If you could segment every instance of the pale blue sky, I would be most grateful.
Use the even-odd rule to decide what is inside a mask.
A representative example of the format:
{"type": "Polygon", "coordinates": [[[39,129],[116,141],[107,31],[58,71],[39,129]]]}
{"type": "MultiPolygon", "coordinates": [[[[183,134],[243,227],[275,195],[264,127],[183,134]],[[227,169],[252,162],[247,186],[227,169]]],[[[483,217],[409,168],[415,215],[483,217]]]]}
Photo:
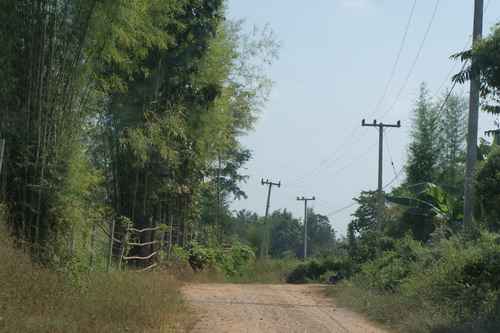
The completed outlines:
{"type": "MultiPolygon", "coordinates": [[[[397,173],[403,168],[408,143],[409,115],[416,92],[421,82],[427,82],[431,95],[440,95],[452,85],[448,76],[455,63],[448,57],[464,49],[472,32],[473,0],[420,0],[416,1],[406,38],[385,96],[383,94],[396,60],[415,0],[228,0],[229,19],[245,19],[247,28],[268,24],[283,45],[279,58],[266,73],[276,83],[269,100],[253,132],[241,139],[242,144],[252,150],[255,157],[245,167],[250,178],[243,188],[250,198],[232,203],[233,210],[245,209],[264,215],[268,188],[260,184],[261,179],[282,183],[281,189],[273,187],[270,211],[286,209],[302,219],[304,201],[296,201],[297,196],[316,197],[316,201],[310,201],[316,212],[327,215],[353,203],[352,198],[358,197],[362,190],[375,190],[377,186],[378,132],[375,128],[361,126],[361,120],[365,117],[369,123],[376,119],[385,123],[403,122],[400,129],[387,130],[384,148],[384,185],[395,179],[391,157],[397,173]]],[[[485,0],[483,34],[489,33],[491,26],[500,19],[500,0],[485,0]]],[[[332,225],[339,234],[344,235],[356,205],[328,217],[332,225]]],[[[479,134],[494,127],[492,117],[481,112],[479,134]]],[[[457,85],[453,92],[468,94],[468,85],[457,85]]],[[[391,184],[396,186],[403,180],[401,176],[391,184]]],[[[461,68],[460,63],[455,66],[453,74],[461,68]]]]}

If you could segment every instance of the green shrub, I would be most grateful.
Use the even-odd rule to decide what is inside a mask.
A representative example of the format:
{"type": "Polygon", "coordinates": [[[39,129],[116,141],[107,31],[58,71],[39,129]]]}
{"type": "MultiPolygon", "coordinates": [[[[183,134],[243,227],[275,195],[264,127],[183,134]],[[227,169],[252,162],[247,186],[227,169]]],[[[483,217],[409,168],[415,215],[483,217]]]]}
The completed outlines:
{"type": "Polygon", "coordinates": [[[233,277],[236,276],[243,276],[248,273],[251,268],[251,266],[255,259],[255,254],[251,247],[241,243],[236,242],[232,244],[232,246],[227,252],[219,251],[216,254],[216,263],[219,268],[222,269],[225,275],[233,277]]]}
{"type": "Polygon", "coordinates": [[[483,318],[488,318],[489,321],[500,321],[497,305],[500,297],[500,245],[495,242],[498,234],[483,232],[475,241],[468,241],[460,234],[453,237],[449,240],[441,242],[435,251],[439,251],[439,257],[432,267],[412,276],[403,287],[402,291],[410,297],[417,297],[431,302],[435,308],[445,308],[451,322],[457,328],[464,327],[483,318]]]}
{"type": "Polygon", "coordinates": [[[361,271],[356,278],[360,283],[376,289],[380,291],[387,291],[394,292],[412,272],[412,271],[422,269],[430,257],[430,251],[417,241],[413,240],[408,234],[404,238],[398,239],[395,243],[394,250],[383,252],[381,259],[367,262],[361,266],[361,271]]]}
{"type": "Polygon", "coordinates": [[[195,240],[191,240],[188,244],[185,249],[188,257],[188,261],[191,266],[195,271],[198,269],[203,269],[214,265],[216,257],[216,254],[214,250],[210,248],[202,246],[195,240]]]}
{"type": "Polygon", "coordinates": [[[249,269],[246,274],[239,276],[231,277],[230,281],[244,283],[261,283],[274,284],[285,283],[287,278],[292,270],[293,270],[298,266],[299,262],[297,259],[272,259],[266,258],[264,259],[256,260],[251,264],[249,269]]]}
{"type": "Polygon", "coordinates": [[[312,259],[304,263],[299,264],[295,269],[291,271],[286,280],[287,283],[305,283],[313,281],[320,282],[328,271],[340,272],[345,277],[349,277],[354,269],[352,263],[343,258],[333,257],[329,257],[324,259],[312,259]]]}
{"type": "Polygon", "coordinates": [[[426,248],[408,237],[398,240],[393,251],[384,252],[380,261],[367,263],[363,265],[360,273],[355,275],[350,281],[334,288],[326,288],[329,294],[335,293],[336,300],[366,314],[373,319],[386,324],[399,331],[412,332],[441,332],[445,333],[486,332],[496,332],[500,326],[500,244],[495,241],[499,235],[494,233],[482,232],[473,239],[463,233],[456,234],[448,240],[442,240],[432,248],[426,248]]]}

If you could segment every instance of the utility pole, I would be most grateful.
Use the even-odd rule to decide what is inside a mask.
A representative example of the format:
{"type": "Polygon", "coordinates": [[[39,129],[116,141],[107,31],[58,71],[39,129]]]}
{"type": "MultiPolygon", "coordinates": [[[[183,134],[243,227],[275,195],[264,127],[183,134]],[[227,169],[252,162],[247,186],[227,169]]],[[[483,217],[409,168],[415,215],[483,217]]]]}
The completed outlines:
{"type": "MultiPolygon", "coordinates": [[[[475,193],[472,184],[472,178],[475,167],[477,156],[478,119],[479,103],[479,95],[480,75],[478,72],[476,76],[470,78],[469,112],[468,125],[467,146],[466,169],[465,183],[464,204],[464,215],[463,224],[465,229],[471,229],[473,222],[475,199],[475,193]]],[[[473,47],[482,33],[483,9],[483,0],[475,0],[474,9],[473,32],[473,47]]],[[[471,61],[471,67],[473,67],[475,62],[473,58],[471,61]]]]}
{"type": "Polygon", "coordinates": [[[266,236],[267,223],[268,217],[268,213],[270,205],[270,203],[271,189],[273,185],[278,186],[278,189],[281,185],[281,181],[277,183],[269,182],[269,180],[264,181],[262,178],[261,183],[263,185],[268,185],[269,189],[268,190],[267,204],[266,207],[264,223],[261,242],[260,253],[259,259],[262,259],[264,255],[264,251],[266,236]]]}
{"type": "Polygon", "coordinates": [[[303,197],[301,198],[297,197],[297,200],[302,201],[304,201],[304,256],[303,261],[305,262],[307,258],[307,202],[310,200],[315,200],[315,199],[314,195],[312,198],[307,198],[303,197]]]}
{"type": "Polygon", "coordinates": [[[400,128],[401,124],[399,120],[396,125],[392,124],[388,124],[378,123],[375,119],[373,124],[366,124],[364,118],[362,121],[362,126],[367,126],[378,127],[379,133],[379,149],[378,172],[378,185],[377,208],[377,224],[376,255],[376,260],[380,259],[381,250],[380,247],[380,241],[382,229],[381,227],[382,223],[382,172],[383,150],[383,135],[384,127],[395,127],[400,128]]]}

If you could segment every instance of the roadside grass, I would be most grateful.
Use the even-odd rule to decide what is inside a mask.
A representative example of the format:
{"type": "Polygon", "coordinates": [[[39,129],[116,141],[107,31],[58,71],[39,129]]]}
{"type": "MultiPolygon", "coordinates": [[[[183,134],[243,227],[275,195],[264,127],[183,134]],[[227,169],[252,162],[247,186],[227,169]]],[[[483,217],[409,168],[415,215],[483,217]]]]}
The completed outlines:
{"type": "Polygon", "coordinates": [[[179,290],[181,282],[162,269],[152,272],[116,272],[109,274],[89,273],[84,288],[76,288],[52,270],[34,264],[26,253],[12,246],[4,226],[0,224],[0,252],[2,256],[0,263],[0,331],[7,332],[168,332],[183,331],[194,323],[192,314],[182,299],[179,290]]]}
{"type": "Polygon", "coordinates": [[[325,286],[324,293],[328,296],[334,298],[336,303],[364,314],[371,320],[381,324],[396,332],[450,332],[445,330],[433,330],[430,328],[446,327],[448,326],[440,311],[428,311],[429,307],[415,300],[408,299],[399,295],[367,289],[364,287],[348,281],[343,281],[337,285],[329,286],[325,286]]]}

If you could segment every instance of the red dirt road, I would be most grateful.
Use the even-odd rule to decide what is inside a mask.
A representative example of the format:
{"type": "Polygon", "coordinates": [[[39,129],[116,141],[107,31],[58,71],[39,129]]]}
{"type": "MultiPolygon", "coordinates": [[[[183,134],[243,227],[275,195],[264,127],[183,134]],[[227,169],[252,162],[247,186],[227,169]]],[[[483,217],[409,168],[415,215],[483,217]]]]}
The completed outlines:
{"type": "Polygon", "coordinates": [[[181,290],[189,305],[196,311],[199,321],[190,331],[194,333],[203,333],[242,332],[248,333],[259,332],[309,332],[313,333],[326,332],[381,333],[386,331],[369,322],[360,315],[349,310],[336,306],[330,299],[319,294],[317,289],[325,286],[318,285],[273,285],[251,284],[192,284],[184,286],[181,290]]]}

